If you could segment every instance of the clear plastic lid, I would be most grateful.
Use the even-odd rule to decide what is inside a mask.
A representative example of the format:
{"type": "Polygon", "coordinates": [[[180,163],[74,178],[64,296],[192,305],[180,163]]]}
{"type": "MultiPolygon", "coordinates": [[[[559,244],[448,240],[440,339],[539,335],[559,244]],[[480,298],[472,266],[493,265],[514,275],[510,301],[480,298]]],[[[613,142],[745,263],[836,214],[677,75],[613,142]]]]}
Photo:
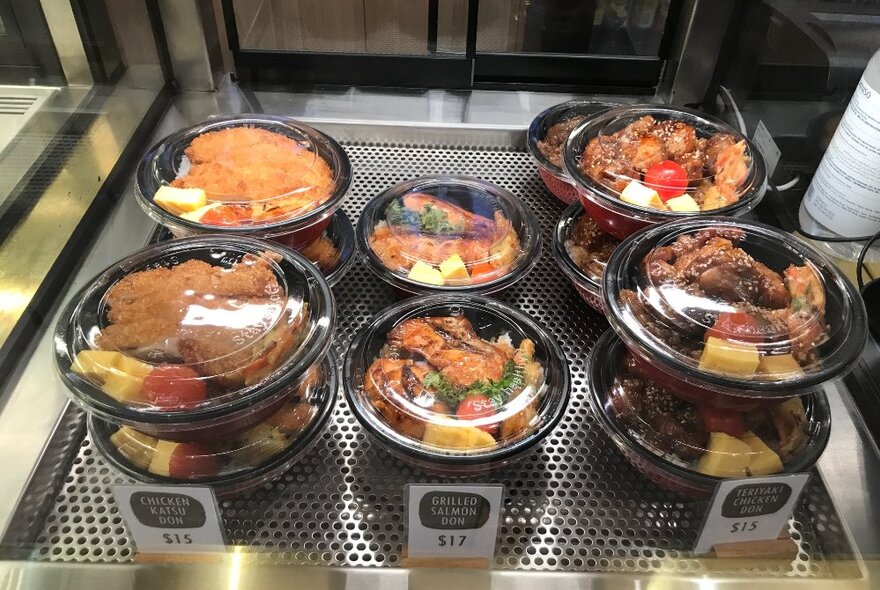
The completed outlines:
{"type": "Polygon", "coordinates": [[[220,116],[182,130],[163,139],[144,156],[137,173],[137,191],[141,204],[151,216],[163,224],[191,229],[214,228],[245,233],[257,230],[269,230],[280,225],[285,227],[337,206],[347,190],[351,179],[350,164],[342,148],[331,138],[309,126],[285,117],[253,114],[220,116]]]}
{"type": "Polygon", "coordinates": [[[587,187],[636,209],[664,211],[673,214],[689,214],[734,208],[740,201],[763,194],[765,179],[763,160],[747,138],[722,122],[695,111],[674,107],[639,105],[611,109],[583,123],[572,134],[566,148],[566,170],[587,187]]]}
{"type": "Polygon", "coordinates": [[[366,427],[396,447],[416,458],[456,458],[480,460],[515,451],[535,442],[552,427],[564,411],[568,396],[568,374],[561,349],[530,318],[500,303],[482,297],[437,295],[418,300],[411,300],[383,312],[352,345],[346,360],[345,381],[353,408],[366,427]]]}
{"type": "Polygon", "coordinates": [[[555,239],[558,243],[559,257],[563,262],[567,274],[576,273],[578,278],[598,287],[601,283],[606,265],[616,247],[620,244],[620,240],[602,230],[584,210],[580,203],[575,203],[564,212],[557,225],[555,239]]]}
{"type": "Polygon", "coordinates": [[[314,241],[300,249],[300,253],[319,268],[326,278],[328,283],[332,287],[340,281],[354,261],[354,229],[350,220],[342,209],[336,211],[327,229],[314,241]]]}
{"type": "Polygon", "coordinates": [[[321,273],[300,255],[263,240],[215,236],[179,239],[149,247],[115,264],[94,279],[73,301],[59,322],[56,332],[56,360],[61,373],[80,403],[105,417],[160,421],[202,417],[255,402],[282,389],[327,352],[334,316],[333,298],[321,273]]]}
{"type": "Polygon", "coordinates": [[[602,113],[615,106],[620,106],[614,103],[580,100],[571,100],[553,106],[543,111],[534,119],[529,128],[527,147],[534,158],[557,174],[562,175],[562,155],[565,142],[573,130],[589,117],[602,113]]]}
{"type": "Polygon", "coordinates": [[[765,225],[724,218],[703,218],[670,223],[641,232],[622,242],[609,262],[604,278],[605,300],[611,323],[625,341],[641,348],[649,357],[685,375],[701,380],[710,390],[717,386],[730,388],[733,395],[772,394],[783,396],[840,375],[857,359],[866,339],[865,309],[853,287],[830,262],[791,235],[765,225]]]}
{"type": "Polygon", "coordinates": [[[90,427],[93,438],[107,458],[125,473],[141,479],[176,482],[185,481],[200,481],[222,485],[242,476],[255,476],[277,464],[283,464],[308,447],[309,443],[319,435],[331,412],[336,394],[335,368],[328,356],[324,361],[309,368],[302,377],[296,389],[284,405],[262,422],[244,431],[222,437],[216,440],[193,442],[163,440],[138,431],[128,426],[121,427],[99,420],[91,420],[90,427]]]}
{"type": "Polygon", "coordinates": [[[816,460],[826,444],[830,428],[830,412],[823,393],[765,401],[753,409],[742,411],[695,405],[680,399],[639,372],[639,368],[618,338],[610,332],[598,342],[591,359],[591,389],[600,411],[625,436],[667,462],[711,477],[724,478],[767,475],[806,469],[816,460]]]}
{"type": "Polygon", "coordinates": [[[411,180],[392,187],[374,199],[361,214],[358,231],[360,243],[373,267],[405,288],[414,286],[454,290],[464,290],[498,284],[520,276],[534,264],[539,246],[539,233],[536,219],[520,201],[506,190],[479,179],[463,176],[435,176],[411,180]]]}

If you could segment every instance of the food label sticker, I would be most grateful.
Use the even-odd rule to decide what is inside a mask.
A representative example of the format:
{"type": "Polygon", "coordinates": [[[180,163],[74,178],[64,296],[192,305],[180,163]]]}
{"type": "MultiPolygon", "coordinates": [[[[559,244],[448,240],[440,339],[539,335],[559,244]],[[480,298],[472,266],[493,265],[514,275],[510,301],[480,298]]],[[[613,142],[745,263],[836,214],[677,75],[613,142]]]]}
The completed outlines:
{"type": "Polygon", "coordinates": [[[407,558],[481,558],[493,560],[504,489],[502,484],[407,484],[408,523],[407,558]]]}
{"type": "Polygon", "coordinates": [[[725,480],[717,486],[694,550],[696,554],[709,553],[715,544],[724,543],[777,539],[790,517],[797,501],[810,477],[809,472],[784,475],[725,480]]]}
{"type": "Polygon", "coordinates": [[[168,486],[158,485],[119,485],[114,487],[114,496],[139,553],[162,553],[205,552],[222,550],[225,544],[217,502],[213,491],[210,487],[181,485],[168,486]]]}
{"type": "Polygon", "coordinates": [[[752,139],[763,157],[766,164],[768,178],[772,178],[773,174],[781,156],[781,151],[763,122],[759,120],[752,139]]]}

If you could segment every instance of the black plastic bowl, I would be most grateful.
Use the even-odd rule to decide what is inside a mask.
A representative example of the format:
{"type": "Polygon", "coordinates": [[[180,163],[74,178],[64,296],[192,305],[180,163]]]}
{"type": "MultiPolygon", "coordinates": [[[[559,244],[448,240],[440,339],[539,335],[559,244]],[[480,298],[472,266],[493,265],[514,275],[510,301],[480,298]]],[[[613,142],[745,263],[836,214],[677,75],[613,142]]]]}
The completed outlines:
{"type": "Polygon", "coordinates": [[[54,352],[56,367],[74,402],[103,420],[126,425],[150,435],[171,440],[201,440],[214,438],[223,433],[243,430],[259,422],[281,406],[298,385],[306,370],[325,356],[330,347],[335,319],[335,303],[327,282],[315,266],[298,253],[275,243],[252,238],[210,235],[167,241],[144,248],[112,265],[90,281],[85,288],[73,297],[57,323],[54,338],[54,352]],[[188,260],[201,260],[221,266],[232,264],[243,254],[257,255],[266,251],[278,254],[280,259],[275,265],[277,278],[285,293],[281,299],[295,306],[303,299],[309,303],[309,326],[301,344],[267,376],[259,382],[208,400],[194,408],[170,411],[120,402],[103,391],[98,384],[71,370],[74,360],[80,351],[93,348],[90,341],[95,331],[105,324],[107,311],[103,298],[110,287],[129,274],[158,266],[177,265],[188,260]]]}
{"type": "Polygon", "coordinates": [[[543,111],[534,118],[529,127],[527,138],[527,148],[538,169],[539,175],[550,192],[565,203],[571,204],[578,200],[578,194],[571,180],[566,175],[563,169],[548,160],[538,147],[538,142],[545,138],[549,129],[556,124],[578,116],[593,117],[619,104],[584,100],[571,100],[553,106],[543,111]]]}
{"type": "Polygon", "coordinates": [[[219,496],[224,498],[238,496],[252,491],[278,478],[309,451],[327,427],[335,406],[338,389],[337,367],[332,355],[327,355],[322,362],[323,380],[317,393],[321,398],[317,413],[309,424],[290,445],[282,451],[250,469],[203,478],[184,479],[161,476],[135,466],[110,442],[110,438],[116,431],[118,427],[93,415],[89,415],[88,426],[90,437],[104,458],[117,470],[127,476],[142,482],[158,484],[198,484],[212,486],[219,496]]]}
{"type": "Polygon", "coordinates": [[[620,244],[609,260],[603,280],[603,297],[610,324],[645,369],[651,371],[654,379],[688,401],[720,405],[717,401],[749,403],[761,398],[782,398],[818,390],[823,383],[842,376],[852,368],[859,358],[867,339],[867,316],[864,304],[855,288],[835,265],[810,246],[788,233],[764,224],[719,217],[703,217],[681,220],[649,228],[631,236],[620,244]],[[810,267],[824,284],[826,305],[825,320],[830,327],[827,340],[818,347],[820,361],[814,366],[806,367],[802,375],[781,380],[759,379],[744,379],[699,369],[696,363],[648,331],[627,307],[621,303],[620,291],[624,289],[639,291],[643,288],[640,267],[645,256],[658,245],[670,243],[679,236],[692,234],[702,229],[723,230],[742,230],[746,236],[738,246],[776,272],[781,273],[790,265],[810,267]]]}
{"type": "Polygon", "coordinates": [[[371,436],[397,457],[430,473],[452,476],[470,476],[502,467],[516,460],[533,448],[556,426],[567,408],[570,389],[569,369],[562,350],[546,331],[527,315],[507,305],[486,297],[470,295],[435,295],[422,298],[414,298],[379,312],[368,326],[360,331],[348,350],[343,367],[343,382],[348,403],[358,420],[371,436]],[[365,372],[386,344],[387,333],[403,320],[415,317],[464,315],[482,338],[493,338],[507,332],[515,344],[526,338],[533,340],[536,346],[535,356],[544,368],[544,387],[537,410],[540,420],[532,430],[485,450],[465,451],[443,450],[428,446],[404,435],[389,425],[373,404],[363,389],[365,372]]]}
{"type": "Polygon", "coordinates": [[[563,156],[563,166],[568,177],[573,183],[586,210],[601,228],[621,239],[645,227],[670,221],[709,215],[741,216],[754,208],[764,196],[767,186],[766,168],[762,157],[751,141],[722,121],[695,110],[678,107],[655,105],[634,105],[611,109],[585,121],[573,131],[565,145],[563,156]],[[741,195],[738,201],[726,207],[703,212],[675,212],[641,207],[622,201],[618,193],[581,171],[580,165],[587,143],[601,133],[612,133],[648,114],[658,120],[673,119],[696,127],[698,138],[720,132],[735,136],[739,140],[745,141],[751,162],[749,173],[740,190],[741,195]]]}
{"type": "Polygon", "coordinates": [[[586,213],[579,202],[575,202],[565,210],[556,225],[553,236],[553,255],[557,264],[573,285],[584,301],[600,313],[604,313],[601,278],[597,280],[590,276],[579,267],[571,256],[565,243],[569,241],[573,225],[586,213]]]}
{"type": "Polygon", "coordinates": [[[308,125],[287,117],[261,114],[235,114],[215,116],[205,121],[180,130],[164,138],[150,149],[143,157],[136,173],[136,196],[139,204],[153,220],[169,228],[178,237],[196,234],[217,233],[233,236],[244,235],[272,239],[292,248],[298,248],[315,240],[329,224],[331,216],[340,207],[352,181],[351,163],[343,148],[331,137],[308,125]],[[301,215],[256,225],[224,226],[208,225],[185,219],[166,210],[155,203],[154,198],[159,188],[174,181],[179,175],[186,149],[196,137],[205,133],[218,131],[237,127],[249,127],[262,129],[288,137],[308,146],[309,150],[326,161],[335,178],[327,200],[311,210],[301,215]]]}
{"type": "MultiPolygon", "coordinates": [[[[709,497],[724,478],[706,475],[672,462],[646,446],[631,430],[619,422],[608,400],[608,394],[621,367],[626,350],[624,343],[609,329],[596,343],[590,355],[587,381],[591,404],[601,426],[627,460],[646,477],[663,488],[694,497],[709,497]]],[[[797,473],[809,470],[816,464],[827,445],[831,430],[831,413],[825,393],[820,391],[802,397],[808,418],[807,431],[807,442],[799,454],[785,466],[783,473],[797,473]]]]}
{"type": "Polygon", "coordinates": [[[382,280],[407,295],[440,293],[453,294],[473,293],[486,294],[497,293],[511,286],[529,273],[539,260],[541,248],[541,235],[539,223],[533,212],[517,197],[505,189],[482,179],[463,175],[433,175],[409,180],[390,187],[372,199],[364,208],[357,223],[356,236],[358,247],[364,256],[367,267],[382,280]],[[488,281],[462,285],[431,285],[410,279],[405,273],[390,270],[372,248],[370,241],[377,224],[385,220],[386,207],[394,200],[405,195],[420,192],[436,194],[467,209],[480,202],[498,203],[509,222],[519,241],[520,253],[505,274],[488,281]]]}

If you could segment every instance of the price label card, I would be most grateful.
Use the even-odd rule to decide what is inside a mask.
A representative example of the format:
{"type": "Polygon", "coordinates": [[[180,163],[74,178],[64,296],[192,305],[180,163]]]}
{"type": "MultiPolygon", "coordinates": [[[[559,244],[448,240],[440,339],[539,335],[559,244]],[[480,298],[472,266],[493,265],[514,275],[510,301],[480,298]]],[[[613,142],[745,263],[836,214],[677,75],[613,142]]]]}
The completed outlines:
{"type": "Polygon", "coordinates": [[[752,139],[763,157],[767,167],[767,177],[771,179],[781,156],[781,151],[762,120],[757,125],[752,139]]]}
{"type": "Polygon", "coordinates": [[[120,485],[114,487],[114,495],[122,515],[131,533],[139,553],[173,553],[219,551],[225,545],[216,498],[212,489],[204,486],[120,485]]]}
{"type": "Polygon", "coordinates": [[[494,558],[496,538],[504,489],[501,484],[407,484],[408,535],[407,558],[481,558],[489,560],[494,558]]]}
{"type": "Polygon", "coordinates": [[[807,472],[774,476],[724,480],[716,489],[694,550],[698,554],[710,552],[714,544],[776,539],[791,516],[794,506],[810,476],[807,472]]]}

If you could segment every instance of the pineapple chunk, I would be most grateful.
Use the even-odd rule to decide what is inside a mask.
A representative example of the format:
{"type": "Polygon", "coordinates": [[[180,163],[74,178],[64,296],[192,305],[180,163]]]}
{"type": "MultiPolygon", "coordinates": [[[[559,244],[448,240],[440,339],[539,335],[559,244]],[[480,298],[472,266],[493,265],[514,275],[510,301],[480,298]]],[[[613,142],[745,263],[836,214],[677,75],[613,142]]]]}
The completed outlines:
{"type": "Polygon", "coordinates": [[[750,463],[752,452],[752,448],[745,442],[724,433],[712,432],[710,438],[706,453],[698,460],[697,471],[704,474],[719,477],[742,477],[747,475],[747,469],[750,463]]]}
{"type": "Polygon", "coordinates": [[[679,212],[699,212],[700,208],[696,201],[690,195],[684,194],[667,200],[666,204],[672,211],[679,212]]]}
{"type": "Polygon", "coordinates": [[[418,260],[413,266],[408,274],[408,278],[415,281],[427,284],[440,286],[444,285],[445,281],[441,272],[432,266],[418,260]]]}
{"type": "Polygon", "coordinates": [[[143,377],[127,373],[117,369],[114,369],[105,376],[101,388],[106,394],[123,403],[146,401],[143,391],[143,377]]]}
{"type": "Polygon", "coordinates": [[[749,474],[754,476],[763,475],[769,475],[783,471],[783,464],[779,456],[770,448],[756,435],[752,431],[747,431],[743,437],[743,441],[751,447],[752,453],[748,467],[749,474]]]}
{"type": "Polygon", "coordinates": [[[159,188],[154,197],[155,204],[172,213],[178,214],[195,211],[205,206],[207,201],[205,190],[198,188],[179,188],[166,185],[159,188]]]}
{"type": "Polygon", "coordinates": [[[82,350],[77,355],[71,368],[75,372],[84,376],[93,378],[104,379],[112,373],[121,372],[143,377],[149,374],[153,370],[153,366],[117,351],[93,350],[82,350]]]}
{"type": "Polygon", "coordinates": [[[783,355],[761,356],[758,368],[758,373],[763,377],[775,380],[782,380],[803,375],[804,372],[797,360],[790,354],[783,355]]]}
{"type": "Polygon", "coordinates": [[[148,470],[157,475],[168,477],[170,476],[170,466],[171,458],[180,443],[160,439],[157,442],[148,470]]]}
{"type": "Polygon", "coordinates": [[[76,373],[86,377],[99,379],[103,380],[117,365],[119,358],[123,354],[117,351],[93,350],[86,349],[81,351],[77,354],[71,369],[76,373]]]}
{"type": "Polygon", "coordinates": [[[452,424],[444,424],[431,422],[426,424],[423,442],[433,446],[449,449],[476,449],[494,446],[496,442],[492,435],[480,429],[469,426],[460,426],[452,424]]]}
{"type": "Polygon", "coordinates": [[[123,426],[109,438],[112,444],[116,447],[120,454],[124,456],[135,466],[142,469],[148,469],[157,443],[157,439],[135,430],[127,426],[123,426]]]}
{"type": "Polygon", "coordinates": [[[71,368],[75,372],[89,378],[100,380],[102,384],[102,390],[115,399],[124,403],[143,400],[142,386],[144,377],[152,371],[152,366],[117,351],[89,350],[84,350],[79,352],[71,368]]]}
{"type": "Polygon", "coordinates": [[[457,253],[444,260],[440,265],[440,271],[445,280],[469,280],[470,276],[462,258],[457,253]]]}
{"type": "Polygon", "coordinates": [[[664,204],[657,191],[644,185],[637,181],[633,180],[625,187],[620,196],[621,200],[634,205],[647,208],[662,209],[666,209],[664,204]]]}
{"type": "Polygon", "coordinates": [[[755,345],[735,342],[715,337],[709,337],[706,342],[699,361],[699,370],[713,372],[743,378],[750,378],[754,376],[758,368],[760,360],[760,355],[755,345]]]}

